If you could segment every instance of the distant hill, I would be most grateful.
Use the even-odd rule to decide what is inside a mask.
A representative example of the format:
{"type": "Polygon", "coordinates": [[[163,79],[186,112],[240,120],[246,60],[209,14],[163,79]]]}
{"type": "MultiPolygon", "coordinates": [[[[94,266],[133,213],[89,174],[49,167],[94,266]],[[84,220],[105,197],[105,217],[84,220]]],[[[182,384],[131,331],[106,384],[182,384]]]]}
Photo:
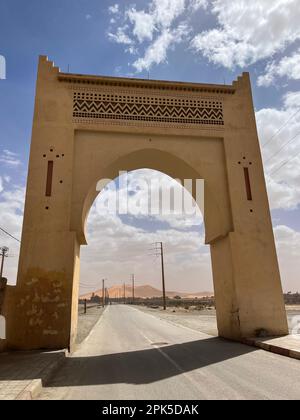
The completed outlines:
{"type": "MultiPolygon", "coordinates": [[[[139,298],[149,298],[158,297],[162,296],[162,291],[153,287],[149,285],[145,285],[141,286],[135,286],[135,296],[139,298]]],[[[171,298],[178,296],[182,298],[196,298],[211,297],[215,293],[211,292],[186,293],[182,292],[166,291],[166,295],[171,298]]],[[[123,297],[124,293],[123,285],[117,285],[109,288],[109,294],[111,298],[123,297]]],[[[102,289],[101,289],[94,292],[88,293],[80,296],[81,299],[85,299],[89,300],[92,296],[92,295],[102,297],[102,289]]],[[[131,286],[127,285],[125,289],[125,293],[126,297],[132,297],[132,290],[131,286]]]]}

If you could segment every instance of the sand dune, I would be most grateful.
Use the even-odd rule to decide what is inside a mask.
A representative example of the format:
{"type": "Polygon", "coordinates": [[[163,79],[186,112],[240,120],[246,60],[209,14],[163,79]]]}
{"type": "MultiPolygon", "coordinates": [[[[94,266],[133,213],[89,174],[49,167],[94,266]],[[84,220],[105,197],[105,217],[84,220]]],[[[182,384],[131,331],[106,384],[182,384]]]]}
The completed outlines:
{"type": "MultiPolygon", "coordinates": [[[[149,285],[144,285],[140,286],[135,286],[135,296],[141,298],[147,298],[158,297],[162,296],[162,291],[153,287],[149,285]]],[[[192,293],[172,291],[167,291],[166,294],[168,297],[172,297],[179,296],[183,298],[196,298],[209,297],[213,296],[213,292],[205,292],[207,291],[202,292],[192,293]]],[[[117,285],[109,288],[109,293],[110,297],[114,298],[123,297],[124,295],[124,285],[117,285]]],[[[102,297],[102,289],[94,292],[88,293],[80,296],[81,299],[90,299],[93,294],[102,297]]],[[[125,288],[125,293],[126,297],[132,297],[132,287],[128,285],[125,288]]]]}

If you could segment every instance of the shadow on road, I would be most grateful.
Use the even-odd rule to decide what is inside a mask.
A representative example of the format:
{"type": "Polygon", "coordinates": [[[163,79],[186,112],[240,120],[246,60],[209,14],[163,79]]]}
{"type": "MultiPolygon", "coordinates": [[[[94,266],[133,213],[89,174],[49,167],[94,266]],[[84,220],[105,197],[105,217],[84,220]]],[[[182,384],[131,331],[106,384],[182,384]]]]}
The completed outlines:
{"type": "MultiPolygon", "coordinates": [[[[183,343],[136,351],[112,354],[88,357],[69,357],[65,359],[63,364],[50,381],[44,386],[53,387],[62,387],[125,383],[134,384],[146,384],[176,376],[184,372],[188,372],[254,352],[254,348],[244,345],[223,340],[219,338],[210,338],[202,340],[183,343]]],[[[1,357],[0,360],[0,381],[35,379],[34,369],[30,371],[28,366],[24,369],[14,369],[14,375],[7,375],[7,369],[1,369],[1,357]]],[[[51,363],[51,354],[40,355],[44,364],[51,363]]]]}

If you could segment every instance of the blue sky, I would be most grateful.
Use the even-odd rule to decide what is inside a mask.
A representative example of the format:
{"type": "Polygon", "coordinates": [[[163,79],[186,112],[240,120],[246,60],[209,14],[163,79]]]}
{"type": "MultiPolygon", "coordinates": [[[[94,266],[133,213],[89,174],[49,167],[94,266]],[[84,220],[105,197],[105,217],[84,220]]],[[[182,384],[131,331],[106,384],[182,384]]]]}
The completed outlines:
{"type": "MultiPolygon", "coordinates": [[[[300,113],[296,113],[300,106],[300,9],[298,0],[273,0],[254,0],[250,2],[245,0],[172,0],[124,1],[120,2],[105,0],[53,0],[49,2],[38,0],[2,0],[0,4],[0,53],[6,60],[6,80],[0,80],[0,200],[1,226],[16,236],[20,236],[32,121],[37,60],[39,54],[47,55],[65,72],[94,74],[215,83],[230,83],[243,71],[250,71],[259,132],[265,166],[275,234],[283,282],[285,290],[300,290],[297,273],[300,267],[300,154],[300,113]]],[[[97,283],[97,272],[111,278],[112,283],[120,281],[135,269],[142,283],[147,282],[159,286],[158,270],[152,261],[145,276],[145,255],[137,256],[137,249],[148,241],[164,238],[169,249],[169,277],[173,279],[169,289],[194,290],[212,289],[208,248],[198,244],[204,233],[195,221],[194,229],[178,221],[148,220],[134,217],[121,219],[108,216],[99,221],[91,211],[90,222],[90,245],[82,253],[82,271],[85,283],[93,288],[97,283]],[[115,237],[109,233],[113,230],[119,232],[121,238],[132,238],[132,251],[129,257],[116,248],[115,237]],[[105,260],[94,265],[90,262],[99,251],[99,229],[106,229],[105,260]],[[119,269],[112,269],[116,258],[120,258],[119,269]],[[183,285],[180,279],[189,276],[191,280],[183,285]],[[192,254],[192,263],[188,266],[184,261],[192,254]],[[202,274],[199,284],[199,269],[202,274]]],[[[14,281],[19,244],[0,233],[1,244],[11,247],[11,257],[7,262],[7,275],[14,281]]],[[[160,174],[152,174],[154,178],[161,180],[160,174]]],[[[143,172],[144,178],[151,175],[143,172]]]]}

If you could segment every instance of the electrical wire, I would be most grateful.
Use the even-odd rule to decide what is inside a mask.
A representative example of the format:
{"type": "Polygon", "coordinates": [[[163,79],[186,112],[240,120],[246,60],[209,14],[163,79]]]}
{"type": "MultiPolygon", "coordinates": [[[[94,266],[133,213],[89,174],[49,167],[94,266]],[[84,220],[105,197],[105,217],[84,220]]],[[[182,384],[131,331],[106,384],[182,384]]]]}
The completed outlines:
{"type": "Polygon", "coordinates": [[[296,154],[296,155],[282,163],[282,165],[281,165],[276,169],[267,175],[271,176],[278,172],[279,170],[291,161],[293,160],[300,155],[300,152],[296,154]]]}
{"type": "Polygon", "coordinates": [[[300,134],[300,132],[299,132],[286,143],[276,152],[265,161],[265,165],[268,162],[279,153],[288,145],[292,143],[300,134]]]}
{"type": "Polygon", "coordinates": [[[20,243],[22,242],[4,229],[0,227],[0,230],[13,239],[20,243]]]}
{"type": "Polygon", "coordinates": [[[274,134],[264,143],[261,145],[264,147],[268,144],[269,144],[271,140],[279,134],[282,130],[289,122],[292,119],[300,112],[300,107],[292,116],[288,118],[288,119],[274,134]]]}

